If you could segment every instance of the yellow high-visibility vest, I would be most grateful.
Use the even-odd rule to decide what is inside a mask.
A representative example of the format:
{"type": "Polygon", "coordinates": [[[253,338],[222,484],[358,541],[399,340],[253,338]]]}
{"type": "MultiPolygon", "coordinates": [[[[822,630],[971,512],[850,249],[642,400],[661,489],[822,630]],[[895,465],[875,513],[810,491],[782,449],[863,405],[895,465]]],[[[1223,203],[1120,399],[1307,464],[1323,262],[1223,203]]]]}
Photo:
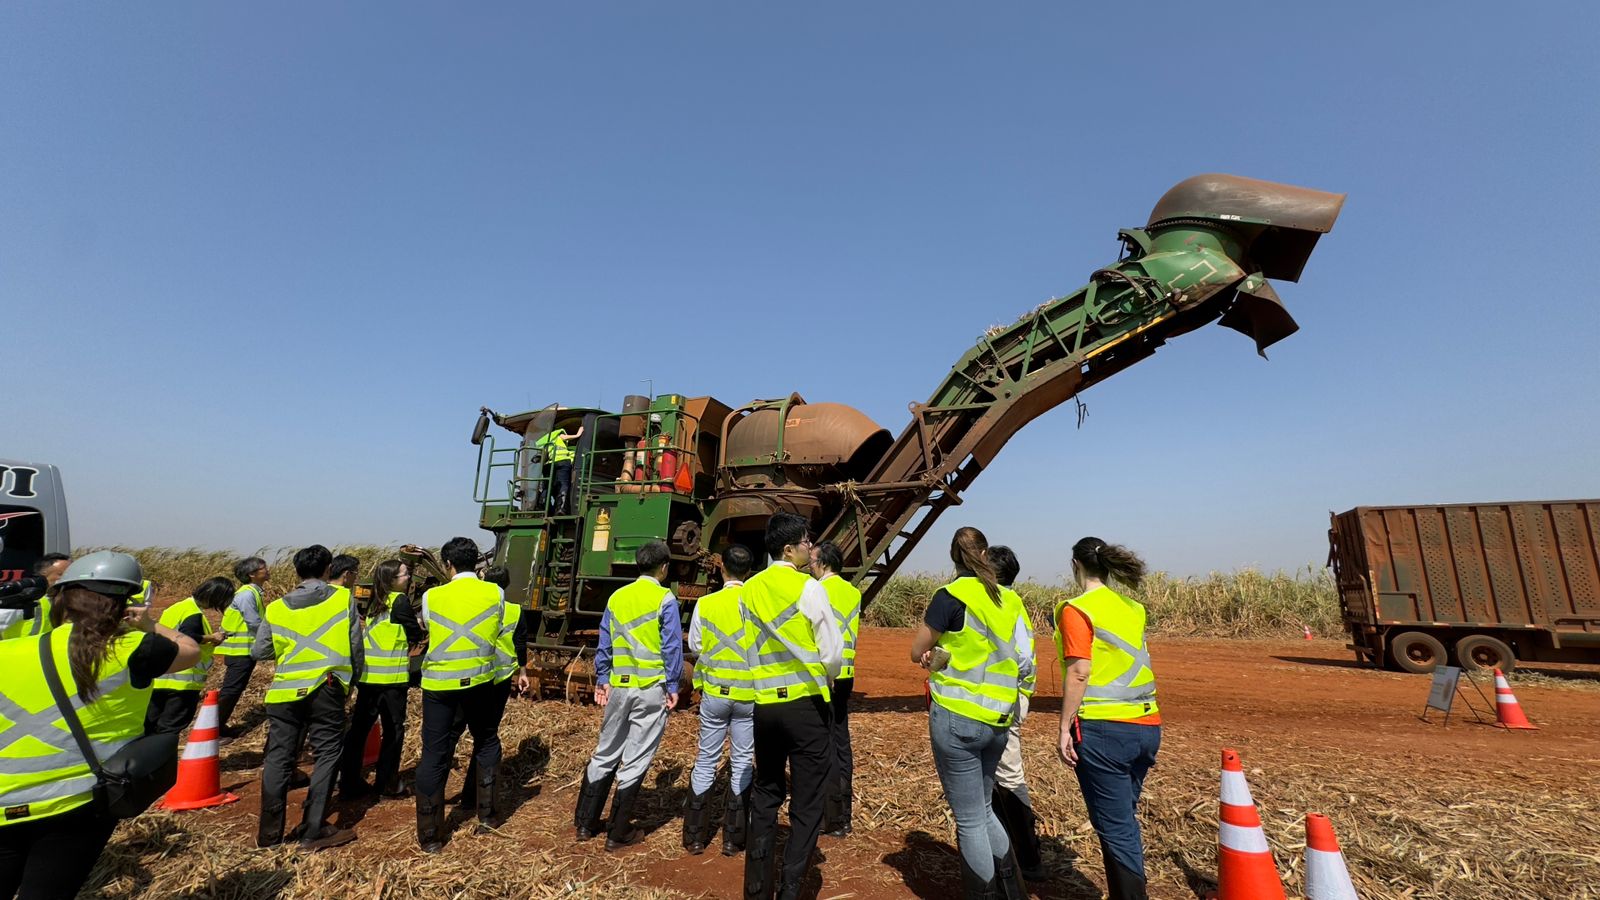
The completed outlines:
{"type": "Polygon", "coordinates": [[[276,662],[273,680],[265,697],[267,703],[291,702],[308,696],[331,676],[348,687],[354,677],[351,650],[350,595],[348,589],[338,588],[330,596],[319,603],[302,609],[292,609],[282,598],[267,607],[264,623],[270,630],[276,662]]]}
{"type": "Polygon", "coordinates": [[[842,679],[855,677],[854,663],[860,623],[862,593],[853,584],[836,574],[831,574],[820,581],[828,595],[838,623],[843,643],[843,663],[838,677],[842,679]]]}
{"type": "Polygon", "coordinates": [[[754,678],[749,659],[756,642],[755,631],[747,626],[741,600],[742,584],[727,586],[701,598],[696,607],[700,632],[700,654],[695,666],[695,674],[705,695],[741,702],[755,700],[754,678]]]}
{"type": "MultiPolygon", "coordinates": [[[[1156,684],[1145,639],[1146,611],[1142,605],[1103,586],[1057,604],[1054,617],[1059,624],[1061,611],[1069,604],[1089,618],[1094,633],[1090,675],[1078,715],[1083,719],[1130,720],[1157,713],[1156,684]]],[[[1065,663],[1059,625],[1056,637],[1058,654],[1065,663]]]]}
{"type": "Polygon", "coordinates": [[[0,632],[0,640],[8,640],[21,637],[32,636],[38,636],[51,630],[49,619],[51,604],[48,596],[41,596],[38,601],[38,607],[32,618],[20,618],[0,632]]]}
{"type": "Polygon", "coordinates": [[[1016,645],[1017,628],[1025,614],[1019,596],[1008,589],[1001,589],[1001,603],[997,606],[977,578],[964,577],[944,586],[944,590],[961,602],[965,611],[963,629],[942,633],[938,645],[950,653],[949,664],[929,676],[932,699],[951,712],[991,725],[1007,728],[1013,720],[1017,709],[1020,674],[1020,650],[1016,645]]]}
{"type": "Polygon", "coordinates": [[[493,679],[497,684],[512,677],[518,669],[515,633],[524,609],[519,605],[505,600],[501,626],[495,642],[495,669],[493,679]]]}
{"type": "Polygon", "coordinates": [[[774,564],[746,581],[741,596],[747,623],[755,635],[756,651],[752,673],[757,704],[773,704],[810,696],[821,696],[825,701],[832,698],[826,669],[821,660],[820,649],[809,620],[801,612],[799,602],[810,576],[788,565],[774,564]]]}
{"type": "MultiPolygon", "coordinates": [[[[662,683],[665,677],[660,620],[661,606],[671,591],[647,576],[640,576],[636,581],[620,588],[611,595],[607,602],[612,649],[610,683],[611,687],[642,688],[662,683]]],[[[677,685],[672,685],[672,692],[677,692],[677,685]]]]}
{"type": "MultiPolygon", "coordinates": [[[[222,615],[221,629],[227,635],[215,651],[216,655],[249,657],[256,633],[247,622],[242,614],[230,603],[222,615]]],[[[265,609],[263,594],[259,586],[252,584],[244,584],[235,594],[236,601],[241,593],[249,593],[255,608],[258,620],[264,619],[265,609]]]]}
{"type": "Polygon", "coordinates": [[[409,647],[404,628],[391,617],[394,601],[401,595],[397,592],[390,592],[388,599],[388,606],[367,620],[363,634],[364,668],[359,677],[359,684],[406,684],[409,678],[409,647]]]}
{"type": "Polygon", "coordinates": [[[500,631],[504,612],[502,593],[498,586],[469,575],[434,587],[423,595],[422,608],[429,635],[429,647],[422,666],[422,685],[424,689],[441,691],[465,689],[490,681],[495,669],[495,643],[500,631]]]}
{"type": "MultiPolygon", "coordinates": [[[[213,664],[213,644],[198,642],[201,657],[194,667],[156,678],[151,686],[155,689],[198,692],[204,689],[208,674],[213,664]]],[[[197,602],[191,597],[178,602],[163,612],[159,620],[160,625],[176,630],[187,619],[194,615],[201,615],[204,623],[204,616],[197,602]]],[[[209,623],[205,625],[209,631],[209,623]]]]}

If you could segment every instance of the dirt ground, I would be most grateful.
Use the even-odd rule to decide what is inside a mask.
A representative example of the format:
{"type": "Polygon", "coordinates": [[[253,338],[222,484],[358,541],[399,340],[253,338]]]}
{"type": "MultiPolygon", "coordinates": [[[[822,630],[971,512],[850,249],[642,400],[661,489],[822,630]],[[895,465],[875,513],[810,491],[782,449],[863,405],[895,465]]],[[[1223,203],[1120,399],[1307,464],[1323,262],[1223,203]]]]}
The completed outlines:
{"type": "MultiPolygon", "coordinates": [[[[1428,679],[1358,668],[1340,642],[1156,638],[1151,641],[1165,727],[1159,763],[1148,781],[1142,815],[1153,898],[1200,897],[1214,882],[1219,751],[1224,745],[1239,749],[1290,897],[1300,895],[1304,813],[1327,812],[1340,835],[1358,888],[1364,898],[1600,897],[1600,791],[1600,671],[1569,667],[1516,683],[1517,695],[1539,731],[1511,732],[1480,724],[1460,704],[1449,726],[1419,721],[1428,679]]],[[[620,854],[607,855],[600,840],[574,844],[570,825],[578,774],[597,734],[599,711],[590,705],[514,702],[504,727],[507,821],[496,834],[473,834],[468,810],[451,814],[453,835],[443,855],[428,858],[416,849],[410,801],[340,806],[340,819],[358,830],[358,842],[317,856],[252,848],[264,723],[247,698],[242,719],[250,733],[222,749],[223,782],[242,802],[197,814],[153,814],[123,826],[84,896],[282,897],[595,896],[730,898],[740,896],[743,858],[684,854],[679,820],[698,726],[692,711],[674,714],[639,805],[648,840],[620,854]]],[[[824,898],[958,897],[953,825],[931,764],[923,705],[923,673],[908,660],[909,631],[868,628],[862,636],[853,727],[857,786],[856,834],[847,840],[823,838],[816,896],[824,898]]],[[[1023,727],[1028,779],[1041,820],[1049,878],[1029,887],[1040,898],[1099,898],[1104,881],[1097,841],[1086,823],[1075,780],[1054,754],[1060,675],[1046,665],[1034,711],[1023,727]]],[[[414,691],[404,771],[417,761],[417,699],[414,691]]],[[[291,796],[292,826],[301,792],[291,796]]]]}

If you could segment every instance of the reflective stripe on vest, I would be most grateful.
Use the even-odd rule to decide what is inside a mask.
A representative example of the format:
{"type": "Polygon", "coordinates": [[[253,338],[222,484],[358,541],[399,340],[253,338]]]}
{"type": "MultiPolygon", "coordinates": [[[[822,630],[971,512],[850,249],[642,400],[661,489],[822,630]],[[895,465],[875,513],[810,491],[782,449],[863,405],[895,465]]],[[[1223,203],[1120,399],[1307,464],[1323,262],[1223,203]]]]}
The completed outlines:
{"type": "Polygon", "coordinates": [[[330,676],[348,686],[352,679],[350,597],[348,589],[337,588],[329,597],[314,605],[301,609],[291,609],[283,599],[273,602],[267,609],[265,623],[270,630],[276,661],[274,676],[265,698],[268,703],[290,702],[306,697],[330,676]]]}
{"type": "MultiPolygon", "coordinates": [[[[200,659],[194,667],[156,678],[151,686],[155,689],[185,691],[199,691],[203,689],[212,665],[213,645],[199,641],[200,659]]],[[[207,631],[209,627],[197,602],[191,597],[178,602],[163,612],[159,620],[160,625],[177,630],[181,624],[192,616],[200,615],[207,631]]]]}
{"type": "Polygon", "coordinates": [[[495,643],[501,627],[504,603],[501,590],[495,585],[470,576],[456,579],[428,590],[423,596],[422,607],[429,634],[429,646],[422,668],[424,689],[432,690],[455,690],[471,687],[491,680],[495,665],[495,643]]]}
{"type": "MultiPolygon", "coordinates": [[[[227,635],[215,650],[216,654],[226,656],[249,656],[255,637],[255,631],[231,602],[222,615],[221,629],[227,635]]],[[[265,606],[261,589],[255,584],[246,584],[235,593],[234,602],[238,601],[240,595],[248,593],[254,605],[258,620],[264,618],[265,606]]]]}
{"type": "Polygon", "coordinates": [[[389,606],[367,620],[363,637],[364,667],[358,682],[365,684],[405,684],[409,677],[409,646],[403,626],[391,620],[392,605],[399,592],[389,594],[389,606]]]}
{"type": "Polygon", "coordinates": [[[496,684],[512,677],[518,669],[515,632],[523,611],[520,605],[504,602],[501,625],[495,643],[495,669],[492,677],[496,684]]]}
{"type": "Polygon", "coordinates": [[[853,678],[855,673],[854,664],[860,624],[861,604],[861,592],[846,580],[835,574],[824,578],[821,583],[828,594],[843,641],[843,663],[838,678],[853,678]]]}
{"type": "Polygon", "coordinates": [[[0,670],[6,673],[0,684],[0,835],[8,824],[43,819],[90,803],[95,779],[54,700],[39,663],[40,641],[49,639],[60,678],[98,758],[104,761],[142,733],[151,690],[131,686],[128,659],[144,638],[143,632],[129,632],[117,636],[100,668],[99,692],[93,702],[85,704],[71,672],[67,645],[73,627],[70,623],[44,634],[0,643],[0,670]]]}
{"type": "Polygon", "coordinates": [[[740,702],[755,700],[754,681],[749,659],[756,643],[756,633],[745,623],[745,614],[741,601],[742,585],[730,585],[701,598],[697,604],[700,644],[699,657],[694,669],[704,694],[740,702]]]}
{"type": "Polygon", "coordinates": [[[930,679],[932,699],[950,711],[974,720],[1001,727],[1009,726],[1016,712],[1019,691],[1020,651],[1015,644],[1015,636],[1024,613],[1020,599],[1012,590],[1001,589],[1001,605],[995,605],[979,579],[965,576],[943,587],[961,603],[966,611],[962,630],[942,634],[937,644],[950,652],[950,661],[942,670],[932,673],[930,679]]]}
{"type": "Polygon", "coordinates": [[[660,624],[661,606],[671,591],[649,577],[641,576],[636,581],[620,588],[611,595],[607,602],[612,649],[610,685],[614,687],[643,688],[663,682],[665,672],[660,624]]]}
{"type": "Polygon", "coordinates": [[[544,448],[547,460],[552,463],[566,462],[572,460],[575,455],[573,450],[568,446],[565,432],[560,430],[554,430],[537,441],[534,446],[544,448]]]}
{"type": "Polygon", "coordinates": [[[828,678],[810,622],[800,611],[799,600],[811,577],[790,566],[775,563],[746,582],[741,593],[747,626],[754,632],[755,647],[753,675],[757,704],[778,703],[809,696],[820,696],[825,700],[832,698],[828,678]]]}
{"type": "Polygon", "coordinates": [[[8,640],[21,637],[37,636],[50,630],[49,617],[51,605],[48,596],[39,597],[37,608],[31,618],[18,618],[9,626],[0,632],[0,640],[8,640]]]}
{"type": "MultiPolygon", "coordinates": [[[[1145,639],[1146,612],[1140,604],[1119,594],[1107,587],[1101,586],[1056,606],[1057,622],[1065,605],[1071,605],[1089,619],[1094,631],[1090,674],[1078,715],[1084,719],[1136,719],[1158,712],[1155,680],[1145,639]]],[[[1063,653],[1059,631],[1057,637],[1058,654],[1063,653]]]]}

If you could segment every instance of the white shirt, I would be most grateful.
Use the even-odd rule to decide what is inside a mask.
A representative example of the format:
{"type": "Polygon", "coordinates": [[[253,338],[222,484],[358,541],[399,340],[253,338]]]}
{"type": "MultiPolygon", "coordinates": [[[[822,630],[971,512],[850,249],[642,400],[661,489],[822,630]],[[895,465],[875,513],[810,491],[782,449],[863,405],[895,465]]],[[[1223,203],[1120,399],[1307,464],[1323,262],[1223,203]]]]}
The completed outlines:
{"type": "MultiPolygon", "coordinates": [[[[826,590],[819,581],[808,575],[798,602],[799,610],[811,624],[821,660],[831,684],[837,678],[843,662],[843,642],[832,606],[826,590]]],[[[772,563],[769,567],[782,566],[795,569],[793,564],[780,560],[772,563]]]]}
{"type": "MultiPolygon", "coordinates": [[[[428,595],[432,592],[431,588],[424,592],[418,613],[418,622],[424,629],[429,628],[428,613],[428,595]]],[[[451,578],[451,582],[467,579],[478,580],[475,572],[460,572],[451,578]]],[[[496,586],[497,590],[500,594],[502,602],[504,602],[504,590],[496,586]]]]}
{"type": "MultiPolygon", "coordinates": [[[[689,648],[694,652],[698,654],[701,650],[700,605],[697,601],[691,615],[686,637],[689,648]]],[[[723,589],[742,586],[743,580],[729,580],[724,582],[723,589]]]]}

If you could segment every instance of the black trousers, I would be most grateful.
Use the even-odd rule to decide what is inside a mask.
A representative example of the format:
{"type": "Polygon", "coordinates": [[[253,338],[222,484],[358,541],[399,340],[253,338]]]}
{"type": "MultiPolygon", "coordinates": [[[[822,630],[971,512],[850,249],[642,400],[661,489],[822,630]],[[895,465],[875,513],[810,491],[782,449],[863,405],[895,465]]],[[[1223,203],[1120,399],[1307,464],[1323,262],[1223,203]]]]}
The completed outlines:
{"type": "Polygon", "coordinates": [[[821,829],[825,784],[832,766],[830,713],[822,697],[814,696],[778,703],[756,705],[754,717],[755,743],[754,789],[751,803],[746,865],[746,885],[766,880],[751,877],[772,864],[778,816],[786,795],[790,796],[790,836],[784,852],[780,884],[798,884],[805,876],[821,829]]]}
{"type": "Polygon", "coordinates": [[[848,824],[853,781],[853,759],[848,720],[854,680],[853,678],[835,680],[831,693],[831,698],[829,706],[831,739],[833,748],[833,769],[828,792],[844,805],[844,822],[835,824],[848,824]]]}
{"type": "Polygon", "coordinates": [[[225,670],[219,693],[219,728],[226,728],[232,713],[242,695],[247,689],[257,663],[250,655],[214,657],[223,661],[225,670]]]}
{"type": "MultiPolygon", "coordinates": [[[[509,678],[495,683],[497,708],[494,718],[494,726],[497,735],[510,695],[513,680],[509,678]]],[[[478,766],[476,756],[470,762],[464,779],[461,802],[465,803],[476,797],[478,766]]],[[[456,717],[453,722],[450,733],[451,747],[455,746],[467,728],[467,723],[464,710],[458,709],[456,717]]]]}
{"type": "Polygon", "coordinates": [[[501,745],[498,733],[499,720],[504,708],[503,695],[499,686],[491,680],[475,686],[456,690],[423,690],[422,755],[417,771],[415,786],[419,804],[443,794],[460,733],[452,728],[459,710],[473,739],[473,762],[482,770],[497,769],[501,756],[501,745]]]}
{"type": "Polygon", "coordinates": [[[362,772],[366,743],[374,723],[381,723],[381,746],[376,768],[376,787],[381,790],[398,789],[400,760],[403,746],[409,684],[376,684],[360,683],[357,688],[349,729],[346,734],[341,763],[340,785],[342,791],[359,791],[363,785],[362,772]]]}
{"type": "Polygon", "coordinates": [[[194,720],[201,696],[201,691],[183,691],[167,689],[156,689],[151,692],[151,697],[145,720],[145,734],[183,734],[194,720]]]}
{"type": "Polygon", "coordinates": [[[309,840],[319,837],[325,821],[344,743],[346,687],[339,681],[330,679],[318,687],[307,697],[286,703],[267,703],[268,734],[263,765],[261,810],[258,828],[258,843],[264,846],[282,841],[287,796],[302,740],[308,738],[314,757],[314,768],[303,808],[301,837],[309,840]]]}
{"type": "Polygon", "coordinates": [[[0,898],[24,900],[54,900],[76,896],[117,825],[116,819],[96,814],[91,804],[56,815],[0,827],[0,898]]]}

